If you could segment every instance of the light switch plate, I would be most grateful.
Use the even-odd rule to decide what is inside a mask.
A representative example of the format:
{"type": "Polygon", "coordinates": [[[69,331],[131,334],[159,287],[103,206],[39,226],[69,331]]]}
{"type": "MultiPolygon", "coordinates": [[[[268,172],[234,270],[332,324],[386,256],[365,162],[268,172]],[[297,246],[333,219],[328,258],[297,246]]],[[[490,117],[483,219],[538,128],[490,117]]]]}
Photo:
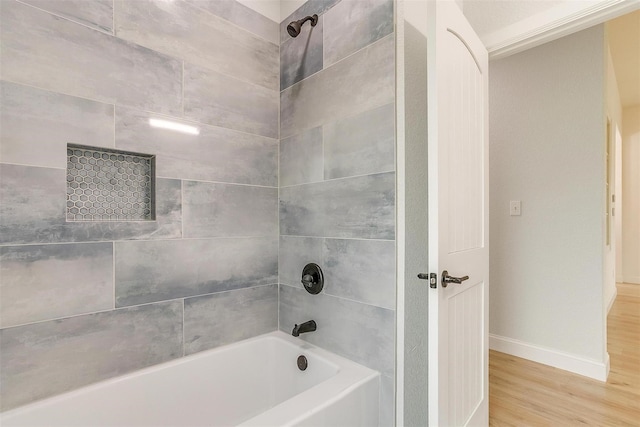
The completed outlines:
{"type": "Polygon", "coordinates": [[[521,201],[517,200],[513,200],[515,201],[510,201],[510,215],[513,216],[520,216],[521,214],[521,201]]]}

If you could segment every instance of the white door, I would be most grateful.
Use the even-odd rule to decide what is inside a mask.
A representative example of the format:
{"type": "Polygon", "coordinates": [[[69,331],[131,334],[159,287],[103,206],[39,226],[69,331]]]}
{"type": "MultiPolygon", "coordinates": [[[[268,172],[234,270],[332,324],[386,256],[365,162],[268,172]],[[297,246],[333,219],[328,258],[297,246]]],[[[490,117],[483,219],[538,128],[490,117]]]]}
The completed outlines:
{"type": "Polygon", "coordinates": [[[429,20],[428,102],[429,144],[428,178],[429,182],[429,257],[430,271],[437,274],[437,287],[429,291],[429,419],[430,426],[488,426],[488,420],[488,153],[488,56],[486,50],[456,5],[451,1],[430,1],[429,20]],[[441,284],[444,270],[452,276],[465,279],[458,283],[441,284]]]}

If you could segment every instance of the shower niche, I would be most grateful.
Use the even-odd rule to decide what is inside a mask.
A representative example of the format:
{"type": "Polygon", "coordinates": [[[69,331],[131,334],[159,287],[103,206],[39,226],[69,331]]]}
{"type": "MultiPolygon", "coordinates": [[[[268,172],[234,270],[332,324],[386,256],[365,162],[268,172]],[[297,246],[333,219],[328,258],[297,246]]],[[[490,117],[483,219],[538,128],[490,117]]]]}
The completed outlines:
{"type": "Polygon", "coordinates": [[[155,221],[155,156],[151,155],[82,145],[67,144],[67,188],[66,215],[67,221],[155,221]]]}

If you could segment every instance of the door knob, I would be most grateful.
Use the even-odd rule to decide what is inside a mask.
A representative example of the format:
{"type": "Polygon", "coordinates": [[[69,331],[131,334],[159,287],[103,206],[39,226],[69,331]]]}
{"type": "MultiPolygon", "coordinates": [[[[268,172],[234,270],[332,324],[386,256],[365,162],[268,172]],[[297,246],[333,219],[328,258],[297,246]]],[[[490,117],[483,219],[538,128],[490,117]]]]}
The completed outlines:
{"type": "Polygon", "coordinates": [[[442,271],[442,280],[441,278],[442,287],[447,287],[449,283],[461,284],[464,281],[469,279],[469,276],[458,277],[450,276],[447,270],[442,271]]]}

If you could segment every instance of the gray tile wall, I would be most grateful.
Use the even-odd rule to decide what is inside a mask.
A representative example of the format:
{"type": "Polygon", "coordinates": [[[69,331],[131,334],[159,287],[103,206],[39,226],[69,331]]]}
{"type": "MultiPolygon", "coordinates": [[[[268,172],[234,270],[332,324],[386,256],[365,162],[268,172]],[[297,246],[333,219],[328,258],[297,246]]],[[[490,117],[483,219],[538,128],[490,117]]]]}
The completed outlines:
{"type": "Polygon", "coordinates": [[[235,1],[93,0],[4,0],[0,2],[1,29],[0,134],[0,380],[2,384],[0,411],[154,364],[277,329],[278,315],[278,166],[279,26],[235,1]],[[121,149],[157,155],[157,221],[133,222],[66,222],[66,143],[121,149]],[[198,136],[149,128],[150,117],[172,120],[201,128],[198,136]]]}
{"type": "Polygon", "coordinates": [[[382,372],[380,425],[393,425],[395,312],[395,225],[394,56],[392,0],[343,1],[311,0],[278,25],[233,0],[110,0],[80,1],[8,0],[0,2],[3,76],[0,82],[0,256],[3,294],[0,319],[1,411],[130,371],[276,329],[289,332],[295,323],[315,318],[319,331],[301,337],[382,372]],[[157,220],[149,222],[69,223],[65,221],[66,143],[85,144],[157,155],[157,220]],[[326,271],[325,291],[316,297],[306,293],[298,282],[303,265],[317,261],[326,271]],[[152,116],[200,127],[197,137],[152,129],[147,124],[152,116]],[[320,14],[320,23],[293,40],[286,34],[286,23],[312,13],[320,14]]]}
{"type": "Polygon", "coordinates": [[[380,371],[382,375],[380,401],[380,426],[394,426],[396,268],[395,263],[395,146],[394,72],[395,54],[393,30],[393,1],[387,0],[341,1],[331,0],[310,0],[281,23],[280,174],[279,313],[280,329],[289,333],[295,324],[314,319],[318,326],[317,332],[300,335],[303,339],[380,371]],[[319,263],[325,274],[325,288],[318,296],[307,293],[300,284],[302,267],[309,262],[319,263]],[[288,22],[316,13],[320,16],[319,24],[313,28],[307,23],[298,38],[290,38],[285,30],[288,22]]]}
{"type": "Polygon", "coordinates": [[[175,358],[183,355],[183,334],[182,329],[183,301],[171,301],[118,310],[114,310],[9,328],[0,330],[0,342],[3,356],[0,360],[0,377],[2,381],[2,403],[4,409],[9,408],[75,388],[175,358]]]}

